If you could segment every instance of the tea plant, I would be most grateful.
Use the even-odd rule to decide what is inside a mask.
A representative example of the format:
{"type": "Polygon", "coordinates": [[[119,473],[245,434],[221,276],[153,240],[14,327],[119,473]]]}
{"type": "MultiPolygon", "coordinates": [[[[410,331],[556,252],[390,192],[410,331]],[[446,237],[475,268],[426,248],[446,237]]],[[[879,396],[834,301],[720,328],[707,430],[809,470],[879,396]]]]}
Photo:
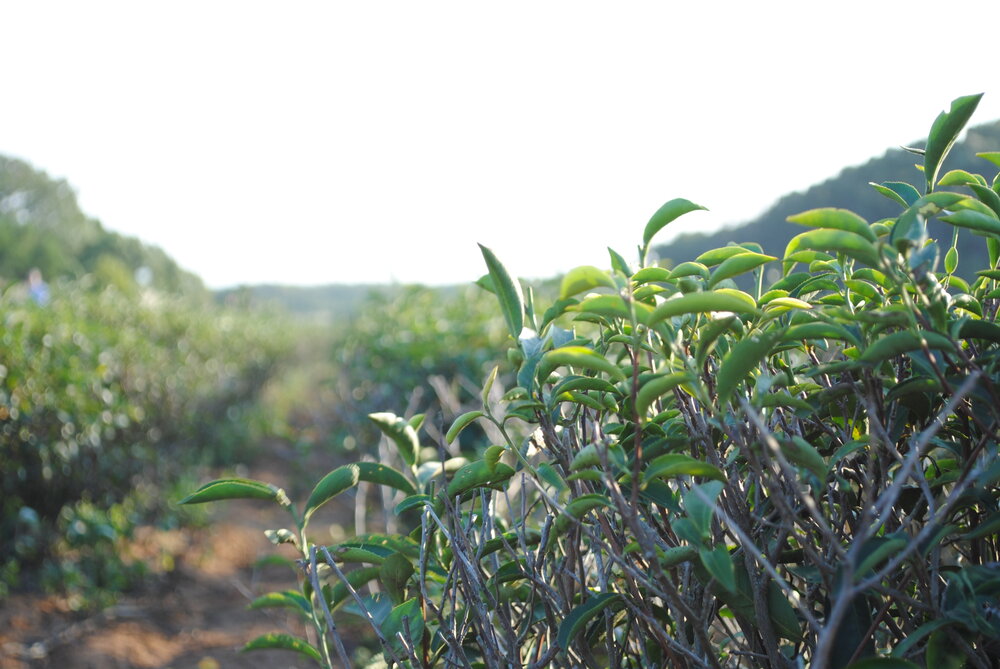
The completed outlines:
{"type": "MultiPolygon", "coordinates": [[[[996,667],[1000,653],[1000,460],[996,459],[1000,426],[1000,181],[958,169],[941,174],[944,158],[980,99],[961,97],[934,122],[923,157],[921,185],[890,182],[872,186],[900,205],[898,217],[869,223],[846,209],[815,209],[790,218],[807,229],[793,239],[779,259],[752,242],[721,247],[669,269],[645,262],[654,235],[679,217],[703,208],[684,199],[670,200],[653,215],[643,233],[636,270],[612,250],[609,271],[585,265],[564,276],[559,299],[543,310],[489,249],[482,249],[489,276],[482,282],[496,297],[515,347],[516,386],[500,390],[495,370],[482,388],[482,407],[456,418],[434,454],[419,438],[423,419],[373,413],[370,418],[396,447],[398,464],[363,462],[338,467],[324,477],[300,506],[268,483],[241,479],[215,480],[182,500],[189,504],[241,497],[271,500],[288,509],[294,525],[267,533],[274,543],[291,543],[299,551],[300,588],[262,596],[252,606],[286,606],[298,612],[312,630],[309,640],[278,634],[256,638],[246,648],[286,648],[307,655],[323,666],[352,665],[336,623],[341,616],[359,616],[372,626],[384,664],[414,667],[853,667],[996,667]],[[408,533],[366,534],[327,546],[309,523],[317,509],[361,480],[393,490],[398,501],[381,512],[397,516],[408,533]],[[487,425],[497,441],[475,459],[447,458],[444,447],[475,421],[487,425]],[[979,268],[971,284],[956,276],[958,235],[976,235],[989,250],[989,267],[979,268]],[[942,244],[926,236],[926,222],[934,217],[953,226],[954,236],[942,244]],[[750,292],[735,289],[734,277],[753,275],[750,292]],[[780,279],[765,284],[767,267],[781,267],[780,279]]],[[[1000,166],[1000,152],[979,155],[1000,166]]]]}
{"type": "Polygon", "coordinates": [[[185,470],[208,461],[232,460],[234,446],[248,441],[248,414],[258,391],[290,345],[287,329],[257,313],[210,307],[193,300],[154,292],[141,299],[82,280],[54,282],[51,301],[42,307],[18,294],[16,286],[0,294],[0,534],[0,595],[40,573],[42,583],[84,593],[83,599],[105,604],[108,592],[135,581],[142,570],[121,562],[120,545],[136,524],[176,513],[161,495],[148,489],[180,477],[185,470]]]}

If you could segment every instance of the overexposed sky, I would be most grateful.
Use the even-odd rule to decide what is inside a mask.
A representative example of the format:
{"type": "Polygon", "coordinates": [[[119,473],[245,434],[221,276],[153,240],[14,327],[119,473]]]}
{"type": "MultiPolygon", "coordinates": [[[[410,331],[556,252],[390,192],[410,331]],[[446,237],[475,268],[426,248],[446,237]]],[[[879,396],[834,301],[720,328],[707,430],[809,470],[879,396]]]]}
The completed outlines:
{"type": "Polygon", "coordinates": [[[686,216],[656,239],[748,220],[788,191],[802,189],[895,146],[923,138],[938,112],[959,95],[986,92],[973,124],[1000,119],[996,40],[1000,2],[967,1],[947,10],[941,2],[638,2],[534,1],[234,2],[51,2],[0,2],[0,153],[21,158],[74,186],[85,211],[109,228],[160,246],[214,288],[244,283],[466,282],[486,272],[476,242],[490,246],[514,273],[527,277],[549,276],[581,264],[608,266],[607,245],[632,258],[648,217],[667,199],[684,196],[711,209],[686,216]]]}

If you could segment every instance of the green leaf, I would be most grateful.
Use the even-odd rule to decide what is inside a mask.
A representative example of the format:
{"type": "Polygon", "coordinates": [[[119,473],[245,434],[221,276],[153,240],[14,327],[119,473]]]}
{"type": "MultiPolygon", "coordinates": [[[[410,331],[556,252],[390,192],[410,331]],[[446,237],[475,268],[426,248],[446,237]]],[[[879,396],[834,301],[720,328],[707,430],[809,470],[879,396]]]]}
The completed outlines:
{"type": "Polygon", "coordinates": [[[291,608],[299,614],[307,616],[310,615],[312,610],[309,601],[299,592],[291,590],[280,592],[271,592],[256,598],[248,607],[250,609],[257,609],[275,607],[291,608]]]}
{"type": "Polygon", "coordinates": [[[608,247],[612,268],[614,270],[627,277],[631,276],[632,272],[624,258],[613,249],[608,247]]]}
{"type": "Polygon", "coordinates": [[[780,445],[782,453],[790,462],[807,470],[813,474],[821,481],[825,480],[828,469],[828,465],[820,453],[808,442],[803,438],[797,435],[788,440],[783,440],[780,445]]]}
{"type": "Polygon", "coordinates": [[[406,497],[395,507],[394,512],[397,515],[416,507],[423,507],[425,504],[433,502],[433,498],[429,495],[425,494],[415,494],[406,497]]]}
{"type": "Polygon", "coordinates": [[[643,235],[643,242],[644,246],[648,247],[653,237],[664,227],[682,215],[697,210],[708,210],[704,207],[696,204],[682,198],[677,198],[667,202],[658,209],[653,215],[645,227],[643,235]]]}
{"type": "Polygon", "coordinates": [[[650,462],[643,473],[644,479],[661,478],[668,478],[685,475],[706,477],[725,483],[727,479],[725,473],[716,466],[703,462],[685,454],[677,453],[669,453],[657,457],[650,462]]]}
{"type": "Polygon", "coordinates": [[[927,644],[925,658],[927,667],[935,669],[961,669],[966,666],[967,657],[958,645],[953,642],[946,629],[938,629],[931,634],[927,644]]]}
{"type": "Polygon", "coordinates": [[[475,410],[463,414],[457,418],[449,429],[445,437],[446,443],[453,443],[463,429],[477,419],[485,415],[484,411],[475,410]]]}
{"type": "Polygon", "coordinates": [[[206,484],[193,493],[180,500],[179,504],[194,504],[233,499],[252,499],[275,500],[283,504],[288,504],[283,490],[270,484],[255,480],[239,478],[229,478],[216,480],[206,484]]]}
{"type": "Polygon", "coordinates": [[[778,258],[771,256],[747,251],[730,257],[723,261],[713,272],[708,282],[708,287],[711,288],[723,280],[729,278],[740,275],[778,258]]]}
{"type": "Polygon", "coordinates": [[[911,351],[920,350],[925,342],[929,349],[954,350],[954,345],[944,336],[936,333],[923,331],[917,333],[909,331],[900,331],[884,336],[866,348],[858,359],[860,363],[871,364],[876,364],[911,351]]]}
{"type": "Polygon", "coordinates": [[[736,592],[736,580],[735,571],[731,555],[725,547],[720,546],[711,550],[703,549],[699,550],[699,558],[712,577],[724,588],[730,592],[736,592]]]}
{"type": "Polygon", "coordinates": [[[649,323],[650,327],[670,317],[693,313],[716,312],[714,311],[753,314],[757,313],[756,302],[750,295],[736,291],[725,291],[717,290],[696,293],[692,293],[668,300],[657,307],[649,317],[649,323]]]}
{"type": "Polygon", "coordinates": [[[481,393],[481,399],[483,406],[487,406],[489,401],[489,396],[499,372],[499,365],[493,366],[493,368],[482,388],[481,393]]]}
{"type": "Polygon", "coordinates": [[[902,657],[906,655],[911,647],[926,636],[935,630],[955,622],[947,618],[938,618],[922,625],[915,630],[909,633],[904,640],[893,648],[891,652],[891,657],[902,657]]]}
{"type": "Polygon", "coordinates": [[[944,266],[946,274],[953,274],[957,268],[958,262],[958,252],[956,247],[952,246],[947,250],[944,260],[944,266]]]}
{"type": "Polygon", "coordinates": [[[680,263],[670,271],[668,278],[673,279],[689,276],[698,276],[704,279],[708,279],[710,275],[708,267],[701,263],[688,261],[680,263]]]}
{"type": "Polygon", "coordinates": [[[732,245],[709,250],[696,257],[695,262],[711,267],[720,264],[728,258],[749,251],[744,246],[732,245]]]}
{"type": "Polygon", "coordinates": [[[992,163],[998,167],[1000,167],[1000,152],[980,152],[975,154],[978,157],[987,160],[992,163]]]}
{"type": "Polygon", "coordinates": [[[861,554],[865,555],[855,569],[855,573],[858,578],[863,578],[885,560],[903,548],[910,542],[906,539],[901,537],[872,537],[862,547],[861,554]]]}
{"type": "Polygon", "coordinates": [[[635,411],[641,423],[647,420],[648,411],[653,402],[658,398],[682,384],[691,382],[694,378],[687,372],[677,372],[656,377],[644,383],[637,393],[635,411]]]}
{"type": "Polygon", "coordinates": [[[358,479],[394,488],[408,495],[412,495],[416,492],[412,484],[405,477],[402,473],[395,469],[384,464],[372,462],[360,462],[355,464],[358,468],[358,479]]]}
{"type": "Polygon", "coordinates": [[[975,184],[982,184],[981,179],[983,178],[960,169],[954,169],[943,175],[938,182],[936,186],[963,186],[975,184]]]}
{"type": "Polygon", "coordinates": [[[408,422],[392,413],[386,412],[368,414],[368,418],[374,422],[379,429],[395,443],[400,454],[405,463],[411,467],[415,464],[420,447],[416,431],[408,422]]]}
{"type": "Polygon", "coordinates": [[[513,280],[503,265],[490,249],[480,244],[480,248],[485,261],[498,299],[511,336],[517,341],[524,326],[524,300],[520,285],[517,281],[513,280]]]}
{"type": "Polygon", "coordinates": [[[618,381],[625,380],[625,375],[618,367],[598,353],[590,349],[579,346],[568,346],[555,349],[544,354],[539,367],[540,374],[539,378],[543,381],[559,366],[575,367],[597,372],[603,372],[618,381]]]}
{"type": "Polygon", "coordinates": [[[1000,221],[995,214],[990,215],[983,212],[970,209],[963,209],[948,215],[939,217],[943,221],[956,226],[966,228],[977,232],[995,235],[1000,235],[1000,221]]]}
{"type": "Polygon", "coordinates": [[[715,501],[724,487],[724,483],[719,481],[711,481],[706,483],[695,485],[684,495],[683,502],[686,513],[699,536],[706,540],[710,535],[712,519],[714,515],[715,501]]]}
{"type": "Polygon", "coordinates": [[[398,604],[404,601],[406,587],[406,583],[413,574],[415,570],[410,560],[398,552],[394,552],[384,560],[380,566],[379,578],[394,604],[398,604]]]}
{"type": "Polygon", "coordinates": [[[983,94],[958,97],[953,101],[950,110],[942,112],[937,118],[933,124],[929,134],[924,157],[924,170],[927,181],[927,187],[926,192],[932,192],[934,184],[937,180],[939,171],[944,160],[961,132],[974,112],[983,94]]]}
{"type": "Polygon", "coordinates": [[[818,229],[798,234],[787,245],[785,253],[786,258],[801,249],[807,249],[828,252],[842,253],[871,267],[878,266],[878,254],[874,245],[865,238],[853,232],[829,229],[818,229]]]}
{"type": "Polygon", "coordinates": [[[595,593],[587,600],[573,609],[560,625],[557,637],[557,643],[562,650],[567,650],[570,644],[592,618],[603,611],[608,610],[616,603],[621,600],[621,594],[612,592],[595,593]]]}
{"type": "Polygon", "coordinates": [[[894,200],[907,208],[913,205],[920,197],[920,192],[910,184],[903,182],[896,182],[888,181],[881,184],[868,183],[880,193],[894,200]]]}
{"type": "Polygon", "coordinates": [[[716,379],[716,389],[719,409],[723,410],[738,386],[770,353],[784,333],[778,330],[774,330],[767,332],[750,335],[734,345],[722,360],[716,379]]]}
{"type": "MultiPolygon", "coordinates": [[[[373,566],[355,569],[345,574],[347,582],[351,585],[352,588],[357,589],[369,582],[379,577],[381,566],[373,566]]],[[[328,601],[331,611],[335,610],[350,599],[350,595],[349,591],[344,583],[341,581],[332,586],[328,601]]]]}
{"type": "Polygon", "coordinates": [[[569,502],[564,508],[565,513],[561,514],[556,520],[554,524],[554,530],[557,535],[565,531],[570,525],[573,519],[578,520],[592,510],[599,507],[610,508],[612,504],[609,497],[605,495],[596,493],[592,493],[579,496],[569,502]]]}
{"type": "Polygon", "coordinates": [[[332,498],[357,484],[359,480],[360,469],[358,464],[351,464],[336,468],[326,475],[314,488],[305,506],[303,519],[305,523],[317,509],[332,498]]]}
{"type": "Polygon", "coordinates": [[[616,285],[609,273],[592,266],[580,266],[569,271],[562,279],[559,299],[565,299],[594,288],[601,287],[616,289],[616,285]]]}
{"type": "Polygon", "coordinates": [[[275,633],[269,633],[258,637],[248,643],[243,647],[242,651],[279,649],[297,652],[319,663],[323,662],[321,655],[317,649],[305,641],[287,634],[275,633]]]}
{"type": "Polygon", "coordinates": [[[854,233],[873,243],[877,242],[877,237],[865,220],[849,210],[833,208],[820,208],[807,211],[787,218],[789,222],[815,228],[840,230],[854,233]]]}
{"type": "Polygon", "coordinates": [[[423,634],[424,624],[420,606],[417,598],[412,598],[396,606],[392,610],[381,624],[381,631],[395,652],[403,651],[403,645],[398,636],[400,634],[406,637],[406,629],[410,630],[408,640],[410,646],[414,646],[423,634]]]}
{"type": "Polygon", "coordinates": [[[507,465],[500,463],[492,465],[484,459],[469,463],[460,468],[455,474],[447,489],[447,495],[452,498],[476,487],[495,485],[510,478],[514,474],[514,470],[507,465]]]}

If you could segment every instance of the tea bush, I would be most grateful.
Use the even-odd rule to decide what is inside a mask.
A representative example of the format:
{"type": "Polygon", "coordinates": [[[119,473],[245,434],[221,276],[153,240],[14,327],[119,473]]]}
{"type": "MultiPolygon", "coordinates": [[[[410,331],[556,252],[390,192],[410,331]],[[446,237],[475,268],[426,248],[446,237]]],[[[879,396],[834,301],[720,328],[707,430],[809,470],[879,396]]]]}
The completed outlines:
{"type": "Polygon", "coordinates": [[[506,329],[491,300],[476,287],[438,288],[407,286],[393,291],[373,291],[355,316],[334,331],[332,348],[334,357],[331,400],[327,407],[338,444],[369,444],[378,438],[378,430],[364,416],[376,411],[391,411],[401,415],[426,414],[451,420],[478,397],[476,387],[492,366],[496,351],[505,343],[506,329]]]}
{"type": "Polygon", "coordinates": [[[246,414],[259,389],[290,343],[286,331],[257,313],[216,309],[178,297],[150,293],[142,302],[112,288],[100,290],[86,281],[55,283],[50,303],[37,306],[13,287],[0,296],[0,440],[2,497],[0,503],[0,564],[8,586],[46,560],[43,581],[112,590],[138,573],[117,562],[117,544],[140,520],[172,511],[160,495],[135,490],[153,482],[174,481],[186,467],[207,461],[232,460],[235,446],[247,442],[246,414]]]}
{"type": "MultiPolygon", "coordinates": [[[[238,479],[213,480],[181,501],[190,504],[242,497],[273,501],[288,510],[292,525],[267,532],[274,544],[291,544],[298,552],[299,589],[263,595],[253,607],[286,606],[307,622],[308,639],[271,633],[246,646],[295,650],[324,666],[352,664],[336,621],[352,615],[369,623],[379,645],[368,666],[603,667],[997,667],[1000,654],[1000,460],[996,459],[1000,426],[1000,180],[961,170],[942,173],[943,160],[980,100],[973,96],[958,99],[934,122],[922,158],[920,186],[891,182],[872,186],[899,204],[899,216],[869,223],[846,209],[815,209],[789,219],[805,227],[778,258],[751,242],[719,248],[669,269],[645,264],[650,243],[664,226],[703,207],[673,199],[653,214],[643,233],[636,270],[612,250],[610,271],[582,266],[564,276],[559,297],[543,311],[486,247],[487,280],[515,346],[516,386],[498,389],[495,371],[482,386],[481,407],[456,418],[444,438],[432,445],[419,437],[424,417],[368,416],[396,447],[395,459],[339,466],[322,478],[302,504],[266,482],[238,479]],[[367,533],[327,546],[310,522],[318,508],[364,481],[396,494],[380,514],[398,518],[406,533],[367,533]],[[497,440],[476,458],[448,457],[445,447],[472,423],[485,424],[497,440]],[[958,235],[975,235],[989,249],[989,267],[974,268],[972,284],[956,276],[958,235]],[[925,236],[930,218],[953,225],[953,239],[938,242],[925,236]],[[753,275],[750,291],[734,288],[735,277],[753,275]],[[764,283],[768,267],[781,267],[780,279],[764,283]]],[[[1000,166],[1000,152],[979,155],[1000,166]]]]}

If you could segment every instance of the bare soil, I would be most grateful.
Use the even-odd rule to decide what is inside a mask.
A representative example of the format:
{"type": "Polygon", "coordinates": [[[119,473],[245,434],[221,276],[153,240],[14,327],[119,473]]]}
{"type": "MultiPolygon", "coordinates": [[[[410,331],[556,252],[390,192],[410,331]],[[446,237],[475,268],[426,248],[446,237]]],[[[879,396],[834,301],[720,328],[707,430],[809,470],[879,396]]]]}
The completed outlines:
{"type": "MultiPolygon", "coordinates": [[[[275,668],[316,666],[309,660],[289,651],[239,652],[243,645],[260,634],[278,632],[303,636],[304,626],[284,609],[248,610],[247,605],[259,594],[296,587],[295,576],[286,566],[253,567],[258,558],[279,553],[291,559],[297,557],[291,547],[275,548],[264,536],[265,529],[287,526],[288,518],[280,508],[260,502],[237,500],[214,505],[212,521],[204,528],[163,531],[141,527],[130,550],[161,564],[173,562],[170,569],[160,569],[139,591],[122,595],[117,604],[98,613],[85,615],[72,611],[63,597],[40,594],[14,594],[0,606],[0,669],[32,669],[38,667],[105,668],[144,668],[161,667],[215,669],[222,667],[275,668]]],[[[269,464],[252,467],[247,476],[287,486],[287,459],[269,457],[269,464]]],[[[349,518],[351,511],[346,502],[336,505],[331,501],[329,515],[349,518]]],[[[351,639],[361,639],[361,629],[354,635],[348,629],[344,639],[350,653],[351,639]]]]}

